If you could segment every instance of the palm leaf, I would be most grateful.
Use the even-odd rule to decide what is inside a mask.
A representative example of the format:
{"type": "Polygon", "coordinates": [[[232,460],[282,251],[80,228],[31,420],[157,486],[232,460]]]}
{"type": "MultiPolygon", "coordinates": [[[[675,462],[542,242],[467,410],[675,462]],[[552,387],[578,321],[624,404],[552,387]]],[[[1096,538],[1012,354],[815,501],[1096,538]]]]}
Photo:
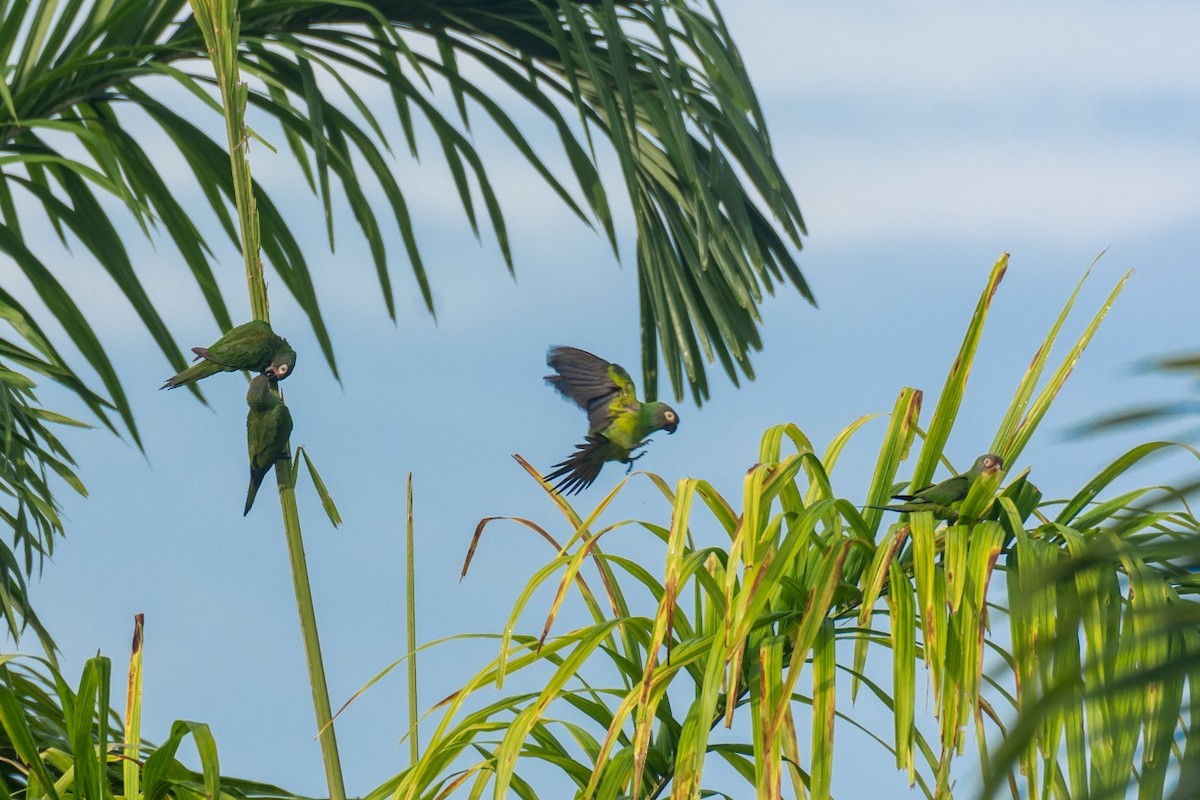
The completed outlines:
{"type": "MultiPolygon", "coordinates": [[[[812,299],[794,258],[804,228],[797,204],[773,157],[758,105],[735,46],[715,8],[697,9],[682,0],[607,2],[529,0],[404,3],[381,0],[367,4],[250,2],[241,5],[242,68],[262,82],[249,94],[252,106],[282,123],[289,147],[321,200],[333,241],[333,193],[340,187],[370,248],[388,314],[396,314],[387,228],[399,231],[418,290],[432,311],[432,293],[403,192],[395,182],[381,123],[352,88],[351,74],[388,83],[398,119],[414,155],[413,116],[423,116],[435,134],[475,234],[487,222],[512,270],[506,223],[487,176],[485,161],[466,134],[473,115],[491,120],[570,209],[616,241],[611,211],[599,178],[597,144],[605,139],[617,155],[639,234],[636,245],[647,392],[656,396],[659,346],[676,396],[688,385],[698,401],[709,394],[705,364],[719,361],[732,379],[753,375],[748,354],[761,346],[757,305],[784,280],[812,299]],[[468,66],[486,70],[555,125],[576,186],[553,174],[508,113],[463,75],[468,66]],[[448,119],[431,100],[437,80],[450,85],[459,121],[448,119]],[[368,202],[368,180],[383,188],[387,211],[368,202]],[[436,43],[436,57],[412,46],[417,37],[436,43]],[[322,76],[331,76],[342,91],[335,100],[322,76]]],[[[164,233],[178,248],[220,328],[233,321],[213,279],[212,257],[133,134],[126,106],[142,108],[161,125],[195,173],[213,211],[231,235],[227,154],[220,146],[166,108],[147,78],[167,75],[195,94],[211,83],[200,67],[204,43],[180,0],[58,4],[45,0],[12,10],[0,42],[9,74],[0,114],[0,156],[6,179],[27,190],[58,231],[79,235],[123,292],[174,369],[181,368],[178,350],[131,267],[128,252],[101,211],[100,195],[114,195],[142,229],[164,233]]],[[[310,319],[331,369],[335,360],[306,263],[285,220],[259,188],[266,256],[310,319]]],[[[136,438],[120,386],[103,362],[85,325],[76,319],[66,332],[93,363],[113,403],[136,438]]],[[[20,235],[20,220],[32,207],[6,187],[1,205],[10,236],[4,248],[25,264],[43,260],[20,235]]],[[[44,280],[46,293],[66,295],[63,287],[44,280]]]]}

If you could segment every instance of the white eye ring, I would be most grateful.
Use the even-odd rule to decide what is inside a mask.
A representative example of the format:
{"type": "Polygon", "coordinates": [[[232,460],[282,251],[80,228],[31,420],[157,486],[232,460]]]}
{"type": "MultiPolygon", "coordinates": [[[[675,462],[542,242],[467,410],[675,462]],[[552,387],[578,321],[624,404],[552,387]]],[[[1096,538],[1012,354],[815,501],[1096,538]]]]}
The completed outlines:
{"type": "Polygon", "coordinates": [[[276,373],[282,377],[288,373],[288,367],[285,363],[276,368],[276,373]]]}
{"type": "Polygon", "coordinates": [[[675,421],[676,417],[675,413],[668,411],[664,416],[667,421],[675,421]]]}

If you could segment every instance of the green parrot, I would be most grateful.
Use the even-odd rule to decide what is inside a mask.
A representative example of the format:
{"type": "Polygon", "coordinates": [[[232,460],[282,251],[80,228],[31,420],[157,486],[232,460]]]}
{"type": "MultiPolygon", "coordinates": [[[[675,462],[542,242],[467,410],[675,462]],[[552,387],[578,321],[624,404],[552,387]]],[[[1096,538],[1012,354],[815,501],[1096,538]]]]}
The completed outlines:
{"type": "Polygon", "coordinates": [[[267,321],[253,320],[230,330],[208,348],[198,347],[193,348],[197,363],[168,379],[161,388],[175,388],[205,378],[223,371],[247,371],[263,373],[272,380],[281,380],[287,377],[293,369],[296,361],[296,353],[285,340],[274,333],[267,321]]]}
{"type": "Polygon", "coordinates": [[[914,493],[893,495],[892,499],[905,501],[899,505],[879,506],[866,506],[870,508],[902,512],[931,511],[936,518],[946,520],[953,524],[957,519],[957,506],[967,495],[973,482],[979,477],[993,474],[1003,469],[1003,460],[999,455],[989,453],[978,457],[970,470],[962,474],[945,480],[937,484],[925,487],[914,493]]]}
{"type": "Polygon", "coordinates": [[[543,478],[548,482],[559,481],[554,488],[559,493],[574,494],[591,485],[606,461],[617,461],[627,464],[630,472],[634,461],[645,453],[632,457],[630,453],[648,444],[648,434],[661,429],[674,434],[679,421],[677,413],[663,402],[640,403],[636,398],[635,387],[628,373],[621,367],[580,349],[569,347],[555,347],[549,351],[547,363],[556,373],[544,379],[588,414],[589,428],[586,439],[568,459],[554,466],[554,470],[543,478]]]}
{"type": "Polygon", "coordinates": [[[250,480],[244,512],[244,517],[251,508],[260,485],[266,475],[280,458],[288,457],[285,452],[293,424],[289,410],[272,390],[272,383],[267,375],[258,375],[251,380],[247,396],[249,411],[247,417],[247,439],[250,464],[250,480]]]}

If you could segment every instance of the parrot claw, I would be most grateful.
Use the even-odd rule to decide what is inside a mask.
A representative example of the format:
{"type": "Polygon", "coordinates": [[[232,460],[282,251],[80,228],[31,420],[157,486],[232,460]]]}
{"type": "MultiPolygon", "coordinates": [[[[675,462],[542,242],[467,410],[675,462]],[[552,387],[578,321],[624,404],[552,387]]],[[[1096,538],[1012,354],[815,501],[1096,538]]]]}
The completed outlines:
{"type": "MultiPolygon", "coordinates": [[[[623,460],[622,463],[627,463],[627,469],[626,473],[627,475],[631,473],[635,461],[646,454],[643,452],[637,455],[623,460]]],[[[644,446],[645,442],[638,446],[644,446]]]]}

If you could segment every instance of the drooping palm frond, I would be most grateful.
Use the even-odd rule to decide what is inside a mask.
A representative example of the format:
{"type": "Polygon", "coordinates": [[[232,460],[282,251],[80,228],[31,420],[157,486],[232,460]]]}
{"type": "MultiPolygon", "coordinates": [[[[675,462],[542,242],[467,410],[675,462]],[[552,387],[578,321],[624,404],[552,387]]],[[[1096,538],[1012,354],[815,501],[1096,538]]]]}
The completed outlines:
{"type": "MultiPolygon", "coordinates": [[[[659,347],[677,396],[687,382],[698,400],[708,394],[705,361],[719,360],[731,377],[752,373],[747,354],[760,346],[758,304],[782,281],[812,297],[794,258],[804,228],[797,204],[773,157],[761,113],[738,52],[714,6],[698,7],[684,0],[448,2],[299,3],[274,0],[242,5],[243,71],[257,79],[250,100],[255,112],[277,119],[307,181],[321,198],[332,238],[334,192],[341,189],[371,250],[382,296],[394,317],[395,296],[388,242],[398,233],[419,291],[432,312],[430,282],[414,232],[408,189],[396,181],[382,122],[361,93],[364,79],[388,86],[407,150],[416,155],[415,120],[422,119],[434,132],[475,235],[486,217],[512,269],[507,229],[483,159],[469,138],[473,118],[483,117],[505,134],[534,170],[580,218],[617,238],[598,165],[602,145],[616,153],[637,226],[637,256],[647,391],[656,394],[659,347]],[[505,109],[466,70],[485,70],[553,124],[573,174],[574,188],[553,173],[505,109]],[[449,85],[457,111],[447,115],[432,97],[437,85],[449,85]],[[388,201],[383,213],[371,199],[376,190],[388,201]]],[[[192,171],[226,233],[237,238],[228,207],[231,188],[225,149],[157,95],[149,77],[167,75],[201,97],[209,97],[212,82],[202,64],[203,41],[181,0],[58,5],[48,1],[10,7],[0,37],[6,81],[0,101],[0,249],[16,262],[100,378],[131,431],[134,426],[113,368],[58,277],[21,232],[32,199],[65,241],[80,241],[113,278],[174,368],[182,359],[105,211],[102,196],[116,196],[142,228],[160,230],[175,244],[220,328],[232,322],[215,278],[210,253],[153,157],[141,145],[142,110],[166,133],[192,171]]],[[[337,369],[307,261],[275,203],[258,187],[265,255],[311,321],[331,368],[337,369]]]]}
{"type": "MultiPolygon", "coordinates": [[[[363,94],[364,80],[387,86],[407,151],[416,156],[418,120],[434,132],[474,233],[489,222],[511,270],[513,265],[503,214],[471,135],[471,119],[481,117],[497,128],[576,216],[617,238],[598,165],[604,140],[617,153],[638,228],[637,255],[648,395],[656,394],[658,345],[677,394],[686,376],[698,399],[708,393],[703,356],[719,359],[736,380],[735,364],[750,375],[748,352],[759,346],[757,305],[779,280],[789,280],[809,295],[793,256],[802,228],[798,208],[773,159],[759,110],[738,54],[714,8],[698,9],[682,0],[615,2],[301,2],[260,1],[242,4],[242,71],[254,80],[252,112],[277,121],[302,173],[321,200],[332,243],[334,194],[342,192],[369,246],[388,313],[396,316],[392,243],[398,237],[424,303],[433,311],[431,285],[416,237],[407,188],[396,181],[384,124],[363,94]],[[573,180],[557,177],[491,92],[469,77],[481,69],[550,121],[565,152],[573,180]],[[437,86],[448,87],[457,103],[449,114],[434,100],[437,86]]],[[[170,241],[177,252],[166,260],[185,264],[220,329],[234,323],[217,279],[213,256],[162,157],[147,145],[146,120],[159,127],[192,173],[220,227],[237,242],[227,145],[179,110],[160,80],[166,76],[213,108],[212,126],[221,118],[202,37],[183,0],[70,3],[36,0],[0,8],[0,253],[34,290],[49,318],[36,320],[11,297],[14,285],[0,286],[0,303],[16,338],[3,344],[11,439],[26,450],[6,450],[5,474],[17,503],[9,520],[22,547],[44,553],[59,526],[45,468],[72,483],[68,456],[49,433],[20,373],[37,372],[74,392],[106,427],[113,413],[137,443],[140,437],[122,384],[100,338],[73,297],[62,251],[83,246],[117,286],[175,371],[187,364],[148,292],[120,228],[121,210],[145,232],[170,241]],[[43,329],[60,329],[103,387],[94,389],[60,358],[43,329]],[[59,241],[32,234],[46,221],[59,241]]],[[[331,369],[338,371],[306,255],[276,202],[257,186],[264,255],[310,320],[331,369]]],[[[24,590],[15,583],[5,607],[12,627],[24,590]]]]}
{"type": "Polygon", "coordinates": [[[56,536],[64,533],[52,480],[60,480],[81,494],[87,493],[74,471],[74,462],[52,430],[58,425],[81,426],[80,422],[42,407],[35,393],[36,384],[26,373],[40,374],[74,389],[102,421],[109,425],[106,412],[111,406],[87,389],[83,382],[68,368],[24,309],[0,288],[0,318],[8,322],[34,350],[0,336],[0,523],[11,532],[11,539],[0,541],[0,614],[15,641],[28,628],[32,628],[53,658],[53,642],[29,604],[26,580],[53,552],[56,536]]]}
{"type": "MultiPolygon", "coordinates": [[[[1077,426],[1073,431],[1077,434],[1092,434],[1114,429],[1180,419],[1187,420],[1200,418],[1200,398],[1193,397],[1188,399],[1151,403],[1104,414],[1077,426]]],[[[1200,353],[1188,353],[1180,355],[1156,358],[1142,364],[1139,371],[1146,372],[1152,371],[1164,376],[1176,376],[1188,378],[1193,382],[1193,393],[1200,385],[1200,353]]]]}

